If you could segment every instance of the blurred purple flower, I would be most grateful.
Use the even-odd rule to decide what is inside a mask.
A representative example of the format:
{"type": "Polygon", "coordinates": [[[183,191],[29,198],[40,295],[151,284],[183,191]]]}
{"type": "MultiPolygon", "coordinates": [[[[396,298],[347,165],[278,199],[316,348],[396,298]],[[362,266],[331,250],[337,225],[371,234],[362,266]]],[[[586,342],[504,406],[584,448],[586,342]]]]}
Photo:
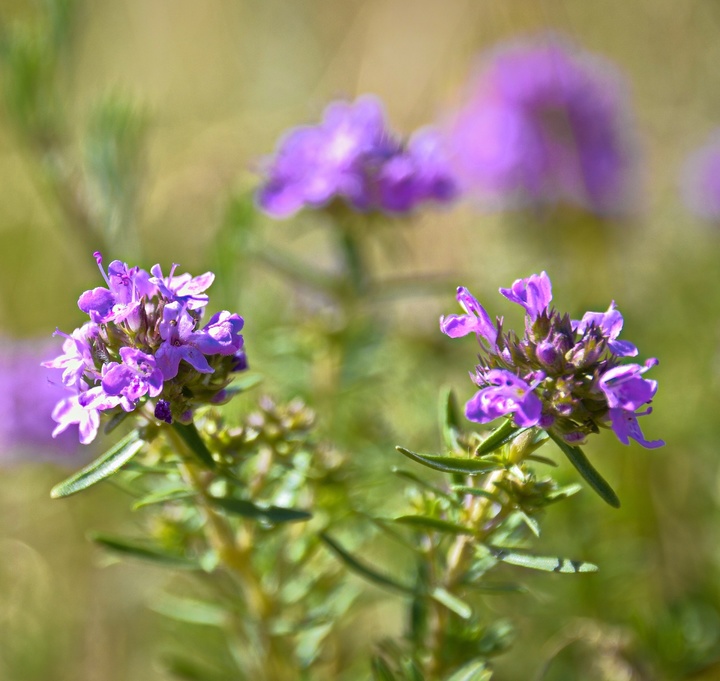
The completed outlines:
{"type": "Polygon", "coordinates": [[[492,52],[469,84],[466,100],[450,122],[448,148],[464,190],[491,205],[501,207],[563,202],[573,203],[600,214],[625,213],[630,207],[633,173],[627,116],[628,108],[623,79],[610,64],[556,36],[545,35],[530,41],[506,45],[492,52]]]}
{"type": "Polygon", "coordinates": [[[720,130],[714,132],[706,144],[690,155],[684,166],[681,181],[681,187],[684,200],[689,209],[701,218],[711,221],[720,221],[720,130]]]}
{"type": "Polygon", "coordinates": [[[30,340],[17,341],[3,338],[0,342],[0,412],[3,416],[0,420],[0,459],[4,462],[11,460],[58,460],[79,453],[77,437],[69,433],[53,439],[51,433],[55,424],[51,416],[57,402],[71,394],[62,384],[59,370],[50,377],[46,368],[41,365],[41,361],[50,357],[57,351],[53,345],[30,340]]]}
{"type": "Polygon", "coordinates": [[[265,179],[257,194],[258,206],[272,216],[281,218],[293,215],[304,207],[321,208],[335,199],[346,200],[352,208],[362,211],[379,210],[395,213],[409,212],[420,202],[432,200],[446,202],[454,199],[457,191],[438,133],[430,129],[418,131],[406,145],[389,129],[381,102],[376,98],[366,95],[351,103],[339,101],[331,103],[325,110],[322,121],[318,125],[298,127],[288,132],[279,143],[275,154],[265,171],[265,179]]]}

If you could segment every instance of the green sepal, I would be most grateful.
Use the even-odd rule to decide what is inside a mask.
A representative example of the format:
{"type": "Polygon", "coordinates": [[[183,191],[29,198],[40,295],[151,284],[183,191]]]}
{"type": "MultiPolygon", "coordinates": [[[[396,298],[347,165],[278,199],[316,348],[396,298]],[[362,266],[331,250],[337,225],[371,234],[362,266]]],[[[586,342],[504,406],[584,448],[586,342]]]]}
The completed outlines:
{"type": "Polygon", "coordinates": [[[188,447],[206,466],[212,470],[216,469],[217,465],[210,451],[200,435],[194,423],[186,425],[178,422],[174,422],[171,427],[174,429],[188,447]]]}
{"type": "Polygon", "coordinates": [[[171,567],[183,569],[200,570],[200,564],[182,555],[167,552],[163,548],[145,541],[113,537],[102,533],[94,532],[87,535],[89,539],[105,548],[117,553],[165,565],[171,567]]]}
{"type": "Polygon", "coordinates": [[[613,489],[609,484],[592,465],[579,447],[569,445],[551,431],[550,436],[589,485],[606,503],[615,508],[620,508],[620,501],[613,489]]]}
{"type": "Polygon", "coordinates": [[[474,459],[467,459],[456,457],[418,454],[398,445],[396,449],[405,456],[414,461],[432,469],[450,473],[459,473],[467,475],[478,475],[502,469],[505,466],[495,462],[491,462],[474,459]]]}
{"type": "Polygon", "coordinates": [[[544,571],[566,573],[573,573],[596,572],[599,568],[591,563],[558,557],[548,557],[538,556],[499,547],[488,546],[489,551],[496,559],[509,564],[544,571]]]}
{"type": "Polygon", "coordinates": [[[415,595],[414,589],[404,584],[385,574],[381,573],[361,562],[353,556],[336,541],[325,533],[320,533],[320,537],[325,543],[348,568],[365,579],[379,586],[392,589],[408,595],[415,595]]]}
{"type": "Polygon", "coordinates": [[[468,620],[472,615],[472,607],[464,601],[442,587],[436,587],[430,594],[433,599],[440,603],[463,619],[468,620]]]}
{"type": "Polygon", "coordinates": [[[312,518],[312,514],[306,511],[289,508],[280,507],[271,505],[266,507],[259,506],[247,500],[222,497],[224,498],[208,496],[207,499],[213,505],[222,509],[228,513],[275,524],[294,522],[306,521],[312,518]]]}
{"type": "Polygon", "coordinates": [[[156,492],[146,495],[133,504],[132,510],[136,510],[151,505],[173,501],[177,501],[194,498],[197,493],[185,487],[178,487],[156,492]]]}
{"type": "Polygon", "coordinates": [[[456,397],[452,389],[446,389],[441,393],[440,406],[440,426],[443,439],[445,445],[449,450],[454,451],[460,449],[458,441],[458,437],[462,430],[462,424],[456,397]]]}
{"type": "Polygon", "coordinates": [[[395,522],[415,527],[421,529],[429,529],[452,535],[463,534],[474,535],[475,533],[472,529],[447,521],[437,518],[427,516],[405,515],[394,519],[395,522]]]}
{"type": "Polygon", "coordinates": [[[494,451],[498,449],[502,446],[525,430],[514,426],[511,420],[507,419],[482,442],[475,450],[475,455],[479,457],[494,451]]]}
{"type": "Polygon", "coordinates": [[[127,435],[101,456],[67,479],[53,487],[50,493],[52,499],[70,496],[91,486],[115,473],[127,462],[136,455],[145,443],[138,431],[134,430],[127,435]]]}
{"type": "Polygon", "coordinates": [[[490,681],[492,677],[492,672],[484,660],[474,660],[459,669],[446,679],[446,681],[490,681]]]}

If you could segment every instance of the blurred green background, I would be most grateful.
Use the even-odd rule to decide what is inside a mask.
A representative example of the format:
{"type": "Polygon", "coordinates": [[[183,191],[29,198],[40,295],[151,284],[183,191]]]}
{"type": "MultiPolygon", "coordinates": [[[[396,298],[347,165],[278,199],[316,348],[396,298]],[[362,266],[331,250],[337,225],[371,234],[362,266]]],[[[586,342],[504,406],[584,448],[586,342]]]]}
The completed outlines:
{"type": "MultiPolygon", "coordinates": [[[[540,547],[597,563],[602,570],[593,576],[521,575],[532,594],[489,599],[488,608],[518,625],[516,651],[498,659],[498,679],[529,679],[557,652],[546,679],[720,679],[720,494],[716,445],[720,432],[720,291],[717,285],[720,226],[702,223],[688,213],[680,200],[679,177],[684,158],[720,124],[720,5],[714,0],[555,1],[399,0],[133,0],[87,3],[77,0],[44,106],[61,115],[63,139],[47,159],[26,138],[13,116],[7,62],[2,73],[6,104],[0,122],[0,335],[18,340],[49,336],[57,325],[68,332],[82,321],[74,302],[81,291],[101,283],[90,252],[68,223],[73,219],[47,175],[48,161],[71,179],[91,166],[93,113],[104,96],[128,97],[132,116],[142,112],[145,128],[138,130],[130,215],[135,238],[108,255],[144,265],[178,263],[190,273],[227,265],[227,253],[237,253],[240,273],[215,285],[219,302],[246,317],[249,361],[266,379],[265,389],[288,398],[299,391],[317,408],[325,431],[380,475],[395,462],[395,443],[426,450],[439,447],[434,423],[436,394],[442,384],[453,385],[464,400],[473,393],[467,374],[475,359],[472,343],[450,342],[437,332],[438,315],[455,311],[454,285],[467,285],[492,314],[506,314],[506,328],[518,328],[522,315],[496,293],[517,278],[545,269],[553,279],[555,303],[575,317],[616,300],[626,320],[624,336],[661,363],[652,375],[660,384],[654,415],[642,422],[647,436],[668,442],[660,451],[621,446],[610,433],[593,440],[586,451],[618,491],[624,505],[615,512],[588,491],[549,513],[540,547]],[[351,414],[334,414],[308,388],[318,348],[310,330],[303,353],[293,357],[283,346],[283,328],[306,321],[314,307],[276,274],[242,258],[242,240],[227,248],[238,200],[258,183],[256,169],[287,127],[317,120],[328,101],[370,92],[383,99],[393,128],[407,132],[441,117],[452,106],[477,54],[501,41],[555,29],[618,65],[628,80],[638,141],[640,210],[622,223],[602,224],[560,211],[541,220],[509,213],[481,213],[471,205],[424,210],[411,219],[392,222],[373,245],[372,264],[380,275],[442,276],[450,285],[440,292],[377,305],[388,330],[366,381],[348,400],[346,411],[371,394],[384,421],[370,437],[346,429],[351,414]]],[[[133,528],[126,498],[108,484],[78,498],[51,502],[47,491],[67,472],[61,465],[27,462],[4,465],[0,479],[0,678],[10,681],[111,681],[168,679],[157,654],[173,644],[174,628],[144,605],[166,577],[155,567],[113,562],[85,540],[87,530],[133,528]]],[[[319,218],[309,212],[289,221],[254,220],[266,241],[310,258],[329,259],[319,218]]],[[[392,597],[378,591],[375,603],[357,621],[357,648],[402,628],[392,597]]],[[[1,0],[0,19],[6,31],[43,22],[52,3],[1,0]]],[[[359,494],[379,496],[366,481],[359,494]]],[[[573,480],[573,471],[561,466],[560,478],[573,480]]]]}

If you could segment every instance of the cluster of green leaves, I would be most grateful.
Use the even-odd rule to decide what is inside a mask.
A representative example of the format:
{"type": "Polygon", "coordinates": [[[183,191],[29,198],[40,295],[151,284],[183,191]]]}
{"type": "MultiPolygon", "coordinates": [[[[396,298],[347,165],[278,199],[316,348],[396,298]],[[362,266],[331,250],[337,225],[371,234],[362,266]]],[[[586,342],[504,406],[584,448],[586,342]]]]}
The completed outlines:
{"type": "Polygon", "coordinates": [[[413,462],[444,474],[442,481],[430,480],[407,468],[394,468],[394,473],[407,483],[408,512],[392,518],[371,517],[373,524],[410,554],[415,575],[398,575],[398,569],[381,569],[352,554],[333,538],[325,535],[324,539],[347,567],[370,581],[407,597],[408,629],[401,639],[381,642],[371,665],[376,681],[417,681],[424,679],[483,681],[492,677],[491,658],[507,649],[512,641],[512,627],[505,621],[489,617],[483,598],[489,594],[523,592],[522,584],[489,578],[487,573],[501,563],[544,571],[567,573],[594,572],[595,564],[553,556],[540,556],[528,550],[528,541],[540,535],[540,518],[547,507],[580,491],[579,483],[561,488],[551,477],[538,477],[529,463],[555,465],[535,451],[549,441],[547,434],[540,429],[517,429],[508,420],[489,433],[466,431],[461,425],[453,394],[448,392],[442,401],[442,425],[446,454],[425,456],[398,446],[398,451],[413,462]]]}
{"type": "Polygon", "coordinates": [[[52,490],[55,498],[74,494],[112,475],[112,481],[135,498],[133,507],[141,514],[143,531],[130,538],[94,533],[91,539],[118,555],[146,560],[173,570],[176,576],[166,592],[154,599],[153,609],[188,626],[216,627],[224,640],[223,654],[208,660],[203,649],[167,655],[167,667],[182,678],[215,680],[221,678],[286,679],[299,678],[315,667],[333,664],[321,651],[338,647],[336,624],[356,598],[358,589],[345,582],[342,567],[325,547],[322,536],[329,523],[347,514],[347,474],[344,458],[337,450],[313,441],[314,414],[299,400],[281,406],[265,396],[237,427],[229,425],[215,412],[206,413],[192,425],[152,426],[131,432],[106,454],[52,490]]]}

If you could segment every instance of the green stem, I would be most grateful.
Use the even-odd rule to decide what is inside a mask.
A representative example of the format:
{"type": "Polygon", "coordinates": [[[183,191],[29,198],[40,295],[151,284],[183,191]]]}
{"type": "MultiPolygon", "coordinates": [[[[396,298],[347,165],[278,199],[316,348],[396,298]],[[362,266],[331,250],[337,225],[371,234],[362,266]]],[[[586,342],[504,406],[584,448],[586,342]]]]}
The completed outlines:
{"type": "Polygon", "coordinates": [[[183,459],[179,469],[187,484],[197,492],[201,511],[206,523],[208,541],[219,557],[220,563],[236,577],[249,615],[248,620],[242,623],[245,629],[249,629],[248,641],[253,649],[255,662],[252,678],[262,681],[287,681],[295,677],[286,643],[271,634],[268,624],[275,610],[275,605],[264,589],[260,579],[253,569],[251,559],[253,543],[252,531],[246,523],[236,532],[225,516],[218,512],[209,501],[208,487],[214,478],[214,474],[197,466],[197,457],[172,427],[164,430],[183,459]]]}

